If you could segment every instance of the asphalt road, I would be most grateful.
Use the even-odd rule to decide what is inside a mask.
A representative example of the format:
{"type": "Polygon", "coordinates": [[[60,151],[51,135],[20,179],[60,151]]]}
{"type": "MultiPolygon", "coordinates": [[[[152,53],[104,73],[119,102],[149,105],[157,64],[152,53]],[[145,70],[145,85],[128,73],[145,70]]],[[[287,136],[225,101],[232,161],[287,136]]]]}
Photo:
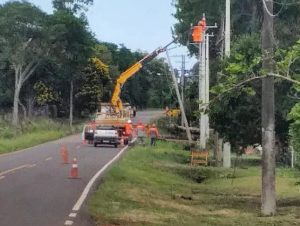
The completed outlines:
{"type": "MultiPolygon", "coordinates": [[[[6,155],[0,155],[0,226],[51,226],[74,225],[93,225],[87,214],[85,197],[90,188],[93,190],[99,182],[99,177],[95,177],[96,173],[101,173],[110,161],[118,156],[123,148],[116,148],[108,146],[104,146],[95,148],[91,145],[81,144],[81,135],[74,135],[55,141],[46,143],[32,148],[6,155]],[[68,146],[70,163],[75,156],[78,160],[79,179],[70,179],[70,172],[72,164],[63,164],[60,153],[60,149],[63,144],[68,146]],[[92,178],[96,180],[91,187],[87,187],[92,178]]],[[[153,111],[138,112],[134,122],[141,121],[148,124],[153,119],[161,116],[163,112],[153,111]]]]}

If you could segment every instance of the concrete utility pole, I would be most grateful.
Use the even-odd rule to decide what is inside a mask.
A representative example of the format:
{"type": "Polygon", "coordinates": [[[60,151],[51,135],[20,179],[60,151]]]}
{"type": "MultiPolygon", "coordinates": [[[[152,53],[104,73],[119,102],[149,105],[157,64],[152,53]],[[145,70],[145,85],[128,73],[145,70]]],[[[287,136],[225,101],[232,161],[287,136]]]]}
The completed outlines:
{"type": "Polygon", "coordinates": [[[226,16],[225,23],[225,56],[229,57],[230,55],[230,42],[231,42],[230,38],[231,34],[230,25],[231,22],[230,18],[231,14],[230,9],[231,3],[230,5],[230,0],[226,0],[226,13],[225,18],[226,16]]]}
{"type": "Polygon", "coordinates": [[[206,26],[205,14],[204,16],[203,14],[203,18],[200,23],[202,22],[203,28],[203,34],[202,32],[203,41],[199,43],[199,110],[201,115],[200,116],[199,122],[200,132],[200,138],[199,143],[201,151],[206,149],[207,140],[209,139],[209,118],[208,113],[204,111],[207,109],[209,102],[209,37],[212,35],[206,34],[206,30],[210,28],[216,28],[217,26],[216,25],[212,26],[206,26]]]}
{"type": "MultiPolygon", "coordinates": [[[[207,34],[205,36],[205,52],[206,50],[205,57],[205,93],[205,100],[206,108],[208,107],[209,103],[209,86],[210,82],[209,78],[210,74],[209,55],[209,40],[210,36],[211,35],[207,34]]],[[[205,136],[208,141],[209,137],[209,117],[207,113],[205,115],[205,121],[206,119],[205,126],[206,124],[205,132],[205,136]]]]}
{"type": "MultiPolygon", "coordinates": [[[[263,150],[262,163],[262,187],[261,202],[262,200],[261,210],[263,215],[274,215],[276,212],[276,204],[275,173],[275,169],[276,165],[275,160],[275,126],[274,85],[274,76],[268,76],[262,79],[262,102],[261,100],[262,108],[262,146],[263,150]]],[[[263,0],[263,8],[264,16],[263,14],[262,37],[262,66],[263,70],[267,75],[273,73],[274,69],[273,52],[274,45],[273,22],[273,0],[263,0]]]]}
{"type": "MultiPolygon", "coordinates": [[[[231,32],[231,18],[230,20],[231,14],[230,9],[231,5],[230,0],[226,0],[226,7],[225,12],[226,10],[225,19],[225,56],[228,57],[230,56],[230,46],[231,38],[230,40],[231,32]]],[[[228,168],[232,167],[231,166],[231,146],[228,142],[224,144],[223,157],[223,167],[228,168]]]]}
{"type": "Polygon", "coordinates": [[[200,116],[199,122],[200,132],[200,138],[199,143],[200,141],[200,149],[206,149],[206,140],[207,142],[206,135],[206,130],[207,124],[206,126],[207,119],[207,115],[203,112],[205,108],[204,104],[206,103],[206,94],[205,96],[206,90],[206,79],[205,72],[206,74],[205,55],[206,53],[205,48],[206,44],[205,37],[205,30],[203,30],[203,42],[199,42],[199,110],[201,115],[200,116]]]}
{"type": "Polygon", "coordinates": [[[223,154],[223,167],[226,168],[230,168],[231,166],[231,146],[229,142],[225,142],[227,143],[224,143],[223,154]]]}
{"type": "Polygon", "coordinates": [[[206,149],[206,145],[207,141],[209,138],[209,117],[207,113],[202,111],[205,111],[209,103],[209,39],[210,35],[203,33],[204,40],[201,44],[200,42],[199,51],[202,52],[198,54],[201,56],[199,66],[199,103],[200,101],[199,110],[201,111],[200,122],[200,148],[202,149],[206,149]]]}
{"type": "Polygon", "coordinates": [[[172,65],[168,51],[167,49],[166,52],[168,62],[171,72],[172,78],[174,85],[177,97],[180,107],[181,113],[183,117],[185,128],[187,135],[188,140],[190,145],[192,144],[192,138],[190,129],[186,116],[185,111],[181,98],[178,86],[178,84],[175,73],[174,69],[172,65]]]}

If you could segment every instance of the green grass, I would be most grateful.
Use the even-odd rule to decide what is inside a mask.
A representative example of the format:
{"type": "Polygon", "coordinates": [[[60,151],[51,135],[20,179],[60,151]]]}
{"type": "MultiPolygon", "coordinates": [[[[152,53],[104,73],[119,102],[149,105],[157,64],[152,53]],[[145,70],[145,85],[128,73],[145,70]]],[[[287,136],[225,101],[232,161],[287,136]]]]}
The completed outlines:
{"type": "MultiPolygon", "coordinates": [[[[47,119],[37,119],[29,123],[25,124],[22,129],[22,133],[15,135],[12,128],[8,126],[2,125],[0,131],[0,154],[11,152],[19,150],[30,147],[49,141],[53,140],[72,134],[72,133],[67,125],[62,123],[47,119]]],[[[79,131],[79,128],[81,128],[81,125],[76,125],[74,131],[79,131]]]]}
{"type": "Polygon", "coordinates": [[[246,167],[238,168],[233,179],[233,169],[229,169],[209,167],[191,167],[187,164],[189,152],[184,151],[177,145],[170,143],[162,142],[155,148],[137,146],[130,150],[119,163],[110,170],[105,177],[101,186],[89,201],[89,210],[97,225],[192,225],[243,226],[268,225],[272,226],[287,225],[300,225],[300,196],[299,173],[293,170],[282,168],[277,169],[278,214],[273,217],[260,217],[260,167],[251,165],[246,167]]]}

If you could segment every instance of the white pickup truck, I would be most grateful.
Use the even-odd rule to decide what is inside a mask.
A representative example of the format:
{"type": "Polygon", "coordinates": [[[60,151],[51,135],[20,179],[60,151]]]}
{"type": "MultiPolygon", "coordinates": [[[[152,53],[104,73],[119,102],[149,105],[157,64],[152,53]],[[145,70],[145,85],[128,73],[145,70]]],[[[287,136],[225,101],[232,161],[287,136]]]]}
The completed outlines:
{"type": "Polygon", "coordinates": [[[99,144],[107,144],[114,145],[117,149],[119,142],[119,136],[117,128],[110,126],[96,126],[96,128],[94,134],[94,147],[95,147],[99,144]]]}

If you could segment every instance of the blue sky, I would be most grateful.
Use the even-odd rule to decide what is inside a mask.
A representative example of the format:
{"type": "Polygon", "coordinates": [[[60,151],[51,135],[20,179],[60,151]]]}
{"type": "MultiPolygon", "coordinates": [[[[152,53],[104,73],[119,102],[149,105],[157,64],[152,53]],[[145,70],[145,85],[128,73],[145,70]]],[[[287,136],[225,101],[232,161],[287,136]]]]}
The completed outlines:
{"type": "MultiPolygon", "coordinates": [[[[94,0],[94,4],[89,9],[87,15],[92,32],[94,33],[99,40],[119,44],[123,44],[128,48],[132,50],[139,50],[151,52],[158,47],[163,46],[172,40],[171,32],[171,28],[176,22],[175,18],[172,15],[175,9],[171,4],[171,0],[94,0]]],[[[38,6],[43,10],[50,13],[52,12],[52,7],[51,0],[28,0],[38,6]]],[[[183,47],[173,50],[169,55],[187,54],[187,49],[183,47]]],[[[173,58],[173,63],[175,67],[179,67],[178,62],[181,58],[173,58]]],[[[190,59],[186,67],[189,68],[195,61],[194,59],[190,59]]],[[[0,0],[0,4],[6,2],[6,0],[0,0]]]]}

